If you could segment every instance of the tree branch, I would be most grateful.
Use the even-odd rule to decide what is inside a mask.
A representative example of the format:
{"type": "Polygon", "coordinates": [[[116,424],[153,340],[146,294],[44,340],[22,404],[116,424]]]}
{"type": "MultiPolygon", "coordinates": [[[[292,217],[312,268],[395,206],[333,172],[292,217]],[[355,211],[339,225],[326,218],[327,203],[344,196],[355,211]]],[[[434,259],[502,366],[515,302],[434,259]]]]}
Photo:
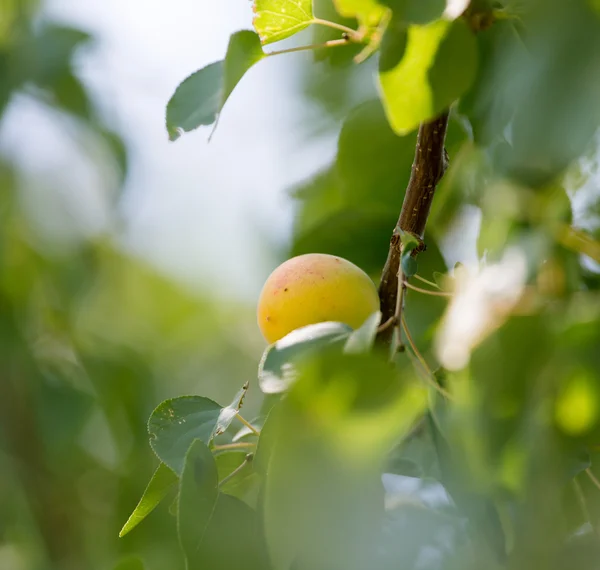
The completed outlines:
{"type": "MultiPolygon", "coordinates": [[[[422,123],[419,129],[410,179],[407,188],[398,222],[391,238],[388,256],[383,270],[379,290],[382,318],[380,322],[384,323],[396,315],[397,319],[402,316],[395,313],[398,296],[398,275],[400,267],[401,249],[400,232],[412,234],[420,243],[413,256],[426,249],[423,238],[427,221],[436,187],[447,167],[448,159],[444,146],[448,121],[448,111],[429,122],[422,123]]],[[[388,327],[380,332],[378,340],[389,345],[393,332],[393,327],[388,327]]]]}

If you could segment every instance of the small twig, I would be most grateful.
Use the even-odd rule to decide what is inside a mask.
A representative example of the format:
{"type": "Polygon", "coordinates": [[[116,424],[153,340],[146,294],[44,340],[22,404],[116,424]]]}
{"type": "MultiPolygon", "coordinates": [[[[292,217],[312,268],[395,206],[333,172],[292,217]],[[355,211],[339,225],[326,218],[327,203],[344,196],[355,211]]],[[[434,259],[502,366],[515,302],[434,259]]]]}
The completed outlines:
{"type": "Polygon", "coordinates": [[[590,524],[595,534],[599,534],[593,522],[582,488],[576,477],[573,480],[574,489],[584,517],[590,524]]]}
{"type": "Polygon", "coordinates": [[[402,325],[408,342],[413,352],[426,374],[426,379],[428,383],[449,400],[453,400],[452,395],[439,385],[439,383],[435,380],[435,376],[424,358],[418,349],[413,339],[405,319],[404,314],[402,317],[402,325]]]}
{"type": "Polygon", "coordinates": [[[585,471],[588,476],[595,486],[600,490],[600,482],[595,476],[591,470],[592,469],[588,467],[585,471]]]}
{"type": "Polygon", "coordinates": [[[384,331],[390,327],[396,324],[396,320],[395,316],[392,316],[388,319],[382,324],[377,328],[377,334],[378,334],[384,331]]]}
{"type": "Polygon", "coordinates": [[[454,296],[450,293],[438,291],[432,291],[420,288],[409,283],[408,281],[404,280],[404,286],[409,288],[417,292],[425,294],[434,296],[447,297],[451,297],[454,296]]]}
{"type": "Polygon", "coordinates": [[[343,32],[348,35],[351,40],[358,43],[362,42],[364,38],[362,34],[358,31],[338,23],[318,18],[313,18],[311,21],[312,24],[320,25],[336,29],[343,32]]]}
{"type": "Polygon", "coordinates": [[[213,448],[214,451],[228,450],[237,449],[252,449],[256,447],[256,444],[248,442],[237,442],[233,443],[218,445],[214,445],[213,448]]]}
{"type": "Polygon", "coordinates": [[[346,36],[340,39],[331,40],[318,44],[313,44],[289,48],[281,50],[273,51],[265,53],[266,56],[273,56],[297,52],[340,46],[348,44],[350,40],[350,36],[346,36]]]}
{"type": "MultiPolygon", "coordinates": [[[[394,315],[394,319],[397,332],[395,339],[395,345],[392,352],[392,356],[403,350],[402,331],[402,325],[404,318],[403,313],[404,299],[406,287],[404,285],[405,281],[401,262],[398,267],[398,272],[397,276],[398,282],[398,290],[399,292],[396,299],[396,303],[394,315]]],[[[402,257],[402,246],[400,246],[401,255],[402,257]]]]}
{"type": "Polygon", "coordinates": [[[224,485],[233,478],[247,465],[252,462],[253,458],[254,457],[252,453],[248,453],[245,457],[242,463],[236,468],[230,474],[226,476],[219,482],[219,487],[224,485]]]}
{"type": "Polygon", "coordinates": [[[236,415],[237,419],[255,434],[255,435],[260,436],[260,431],[256,429],[253,425],[240,415],[239,410],[236,415]]]}
{"type": "Polygon", "coordinates": [[[427,279],[417,274],[416,273],[413,277],[418,280],[428,285],[437,289],[441,289],[440,288],[438,284],[427,279]]]}

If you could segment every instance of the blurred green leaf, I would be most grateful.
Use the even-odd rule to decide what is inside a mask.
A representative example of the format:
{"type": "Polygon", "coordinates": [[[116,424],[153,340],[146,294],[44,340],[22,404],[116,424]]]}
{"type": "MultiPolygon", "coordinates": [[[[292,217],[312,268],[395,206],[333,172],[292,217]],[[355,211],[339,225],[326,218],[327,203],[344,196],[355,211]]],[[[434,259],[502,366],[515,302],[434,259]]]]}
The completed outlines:
{"type": "Polygon", "coordinates": [[[335,165],[341,186],[344,203],[348,206],[366,206],[373,208],[377,203],[388,208],[395,204],[399,213],[403,194],[409,180],[412,162],[414,157],[416,137],[412,136],[399,137],[391,130],[380,100],[371,100],[357,107],[349,114],[342,127],[338,141],[338,152],[335,165]]]}
{"type": "Polygon", "coordinates": [[[254,0],[253,7],[254,15],[253,25],[263,45],[282,40],[308,27],[313,22],[312,5],[312,0],[254,0]]]}
{"type": "Polygon", "coordinates": [[[402,20],[396,17],[395,13],[386,28],[381,42],[378,68],[380,73],[388,71],[396,67],[402,59],[406,50],[408,39],[408,28],[402,20]]]}
{"type": "Polygon", "coordinates": [[[333,0],[339,14],[347,18],[356,18],[362,24],[368,26],[376,26],[380,21],[386,12],[386,7],[375,0],[333,0]]]}
{"type": "Polygon", "coordinates": [[[212,440],[223,407],[208,398],[197,396],[183,396],[162,402],[153,412],[148,422],[148,431],[152,448],[160,460],[173,470],[176,474],[181,475],[184,465],[186,455],[193,441],[198,439],[208,446],[212,440]]]}
{"type": "Polygon", "coordinates": [[[186,568],[201,568],[204,553],[202,548],[206,532],[214,513],[218,498],[218,476],[215,461],[205,442],[194,438],[185,456],[184,464],[181,475],[178,505],[178,512],[177,525],[180,542],[186,561],[186,568]]]}
{"type": "Polygon", "coordinates": [[[351,333],[347,339],[344,348],[344,352],[348,354],[369,352],[373,347],[378,328],[381,320],[381,312],[377,311],[370,316],[363,324],[361,327],[351,333]]]}
{"type": "Polygon", "coordinates": [[[298,380],[265,425],[263,433],[271,433],[267,444],[269,449],[264,496],[264,523],[267,542],[272,562],[276,568],[288,567],[296,558],[302,568],[363,568],[374,554],[376,539],[383,517],[382,486],[380,476],[380,466],[392,440],[405,434],[425,405],[424,391],[418,386],[400,382],[385,362],[372,356],[328,354],[304,363],[298,380]]]}
{"type": "Polygon", "coordinates": [[[446,0],[380,0],[381,3],[393,9],[394,13],[394,17],[403,22],[414,24],[425,24],[441,17],[446,7],[446,0]]]}
{"type": "Polygon", "coordinates": [[[132,530],[154,510],[162,500],[175,485],[178,479],[177,476],[171,469],[161,462],[152,477],[142,497],[127,521],[119,533],[119,537],[123,537],[132,530]]]}
{"type": "MultiPolygon", "coordinates": [[[[380,71],[379,78],[382,91],[382,98],[387,116],[394,131],[401,136],[415,129],[421,122],[432,118],[448,106],[468,89],[474,78],[476,69],[476,44],[471,34],[462,22],[451,23],[445,20],[439,20],[422,26],[412,25],[408,27],[408,41],[403,57],[395,67],[380,71]]],[[[403,29],[396,32],[403,35],[403,29]]]]}
{"type": "Polygon", "coordinates": [[[127,557],[120,561],[112,570],[144,570],[144,565],[141,559],[136,557],[127,557]]]}
{"type": "Polygon", "coordinates": [[[326,322],[305,326],[290,333],[266,349],[259,365],[258,376],[260,388],[266,394],[274,394],[287,390],[294,381],[297,375],[296,367],[299,360],[324,347],[334,347],[341,346],[349,336],[352,331],[350,327],[342,323],[332,322],[326,322]]]}
{"type": "Polygon", "coordinates": [[[166,122],[167,130],[171,141],[177,140],[182,132],[189,132],[203,125],[210,125],[217,121],[219,115],[231,93],[247,71],[264,56],[258,36],[253,31],[243,30],[231,35],[225,59],[211,64],[192,74],[179,85],[167,106],[166,122]]]}
{"type": "Polygon", "coordinates": [[[219,435],[223,433],[227,430],[241,408],[245,396],[248,390],[249,384],[247,381],[238,392],[231,403],[222,409],[219,415],[215,429],[214,435],[219,435]]]}

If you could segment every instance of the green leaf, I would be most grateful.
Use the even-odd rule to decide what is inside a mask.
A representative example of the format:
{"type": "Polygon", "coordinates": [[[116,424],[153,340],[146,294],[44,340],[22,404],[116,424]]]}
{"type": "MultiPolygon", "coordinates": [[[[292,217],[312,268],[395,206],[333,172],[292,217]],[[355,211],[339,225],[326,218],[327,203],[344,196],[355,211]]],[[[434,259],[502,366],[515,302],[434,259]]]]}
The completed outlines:
{"type": "Polygon", "coordinates": [[[189,132],[201,126],[207,126],[213,124],[216,120],[221,106],[224,76],[224,61],[218,61],[207,66],[189,76],[180,84],[168,103],[166,120],[167,130],[171,141],[177,140],[183,132],[189,132]]]}
{"type": "Polygon", "coordinates": [[[177,475],[168,467],[164,463],[160,463],[152,477],[142,497],[120,532],[118,537],[123,537],[128,533],[150,514],[174,486],[177,481],[177,475]]]}
{"type": "MultiPolygon", "coordinates": [[[[404,191],[408,182],[415,151],[415,136],[400,137],[393,132],[388,123],[381,101],[375,98],[362,104],[351,111],[343,124],[338,141],[338,150],[335,167],[341,186],[340,193],[346,205],[363,209],[367,207],[374,208],[374,204],[380,204],[388,210],[390,204],[395,203],[404,191]]],[[[372,253],[377,250],[373,244],[369,244],[372,253]]],[[[386,227],[387,237],[389,242],[389,227],[386,227]]]]}
{"type": "Polygon", "coordinates": [[[461,21],[452,23],[445,20],[440,20],[424,25],[410,25],[408,29],[408,40],[404,56],[395,67],[379,72],[379,78],[383,101],[387,116],[394,131],[401,135],[414,130],[422,121],[430,119],[440,112],[468,89],[475,76],[476,68],[476,44],[470,33],[461,21]]]}
{"type": "Polygon", "coordinates": [[[130,556],[123,559],[117,563],[113,570],[144,570],[144,565],[141,559],[137,557],[130,556]]]}
{"type": "Polygon", "coordinates": [[[259,38],[253,31],[243,30],[233,34],[230,39],[225,59],[211,64],[194,73],[181,83],[168,103],[166,122],[170,140],[174,141],[179,138],[182,133],[191,131],[201,126],[207,126],[216,122],[221,111],[232,92],[247,71],[256,63],[264,57],[259,38]]]}
{"type": "Polygon", "coordinates": [[[386,12],[387,8],[375,0],[333,0],[339,14],[344,17],[355,17],[360,23],[370,27],[376,26],[380,21],[386,12]]]}
{"type": "Polygon", "coordinates": [[[477,46],[475,37],[468,27],[466,23],[461,20],[456,20],[451,26],[447,34],[443,39],[438,49],[434,63],[429,72],[429,81],[433,94],[433,108],[436,113],[449,105],[470,89],[476,77],[478,61],[477,46]]]}
{"type": "Polygon", "coordinates": [[[187,562],[187,568],[201,568],[202,542],[214,512],[218,497],[218,476],[215,461],[211,452],[203,441],[196,439],[191,444],[185,456],[185,461],[181,476],[178,509],[177,525],[180,544],[187,562]]]}
{"type": "Polygon", "coordinates": [[[279,41],[291,36],[309,26],[313,22],[312,5],[312,0],[254,0],[253,9],[255,13],[253,25],[263,44],[267,44],[279,41]]]}
{"type": "Polygon", "coordinates": [[[215,430],[215,435],[220,435],[226,431],[237,414],[241,407],[249,386],[249,382],[246,382],[235,396],[231,404],[221,410],[217,422],[215,430]]]}
{"type": "Polygon", "coordinates": [[[285,391],[294,381],[297,375],[296,366],[299,360],[313,353],[320,348],[338,346],[347,339],[352,330],[348,325],[336,322],[325,322],[306,326],[293,331],[266,349],[259,365],[258,376],[260,388],[265,394],[273,394],[285,391]]]}
{"type": "Polygon", "coordinates": [[[384,360],[370,355],[347,355],[321,354],[302,365],[300,377],[266,422],[263,432],[269,435],[265,443],[268,453],[259,449],[261,469],[266,475],[264,494],[264,530],[271,559],[275,568],[288,568],[294,559],[301,559],[305,568],[346,568],[351,570],[369,567],[368,560],[372,558],[383,515],[383,502],[380,467],[392,442],[403,436],[426,405],[426,391],[416,383],[402,382],[384,360]]]}
{"type": "Polygon", "coordinates": [[[197,396],[184,396],[162,402],[153,412],[148,423],[148,431],[150,435],[150,444],[157,456],[177,474],[181,475],[188,450],[195,439],[199,439],[207,445],[211,442],[222,410],[221,406],[208,398],[197,396]]]}
{"type": "Polygon", "coordinates": [[[223,93],[219,113],[234,89],[244,75],[252,66],[265,57],[261,44],[260,39],[255,32],[248,30],[243,30],[233,34],[230,39],[224,63],[224,78],[223,93]]]}
{"type": "Polygon", "coordinates": [[[368,352],[372,349],[381,319],[381,311],[376,311],[365,321],[361,327],[351,333],[346,342],[344,348],[344,352],[349,353],[359,353],[368,352]]]}

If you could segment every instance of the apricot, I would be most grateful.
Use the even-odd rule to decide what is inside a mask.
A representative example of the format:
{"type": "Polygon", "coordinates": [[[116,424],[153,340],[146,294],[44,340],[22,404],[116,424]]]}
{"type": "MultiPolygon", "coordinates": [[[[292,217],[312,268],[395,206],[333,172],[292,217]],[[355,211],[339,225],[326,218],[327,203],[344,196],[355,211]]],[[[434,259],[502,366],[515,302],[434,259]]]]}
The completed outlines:
{"type": "Polygon", "coordinates": [[[273,343],[292,331],[303,326],[328,321],[336,321],[344,323],[353,328],[358,328],[373,313],[379,309],[379,300],[377,291],[373,282],[365,272],[349,261],[333,255],[315,253],[297,256],[286,261],[274,270],[266,281],[259,298],[257,313],[259,327],[267,342],[273,343]]]}

